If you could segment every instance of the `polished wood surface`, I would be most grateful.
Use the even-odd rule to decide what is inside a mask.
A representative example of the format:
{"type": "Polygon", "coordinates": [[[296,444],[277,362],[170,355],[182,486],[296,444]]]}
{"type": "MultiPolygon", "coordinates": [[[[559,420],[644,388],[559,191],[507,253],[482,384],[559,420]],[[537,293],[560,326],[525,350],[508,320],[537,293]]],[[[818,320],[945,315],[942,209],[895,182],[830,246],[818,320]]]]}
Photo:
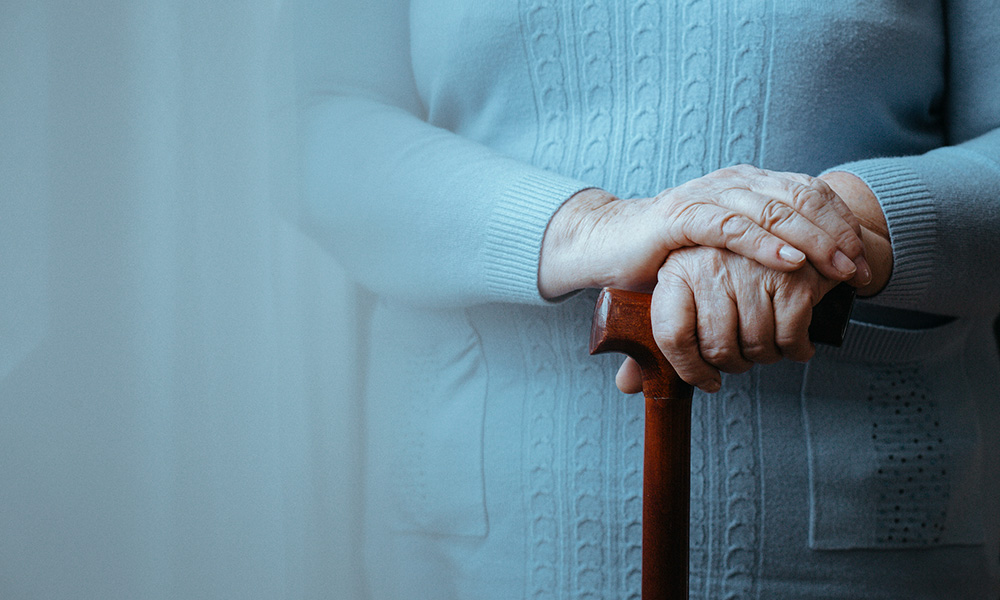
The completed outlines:
{"type": "Polygon", "coordinates": [[[646,404],[645,417],[642,548],[642,600],[686,600],[688,596],[689,509],[690,467],[690,431],[692,388],[680,379],[655,344],[650,326],[650,296],[645,294],[605,288],[598,300],[592,329],[590,353],[618,352],[627,354],[637,361],[642,371],[643,389],[646,404]]]}

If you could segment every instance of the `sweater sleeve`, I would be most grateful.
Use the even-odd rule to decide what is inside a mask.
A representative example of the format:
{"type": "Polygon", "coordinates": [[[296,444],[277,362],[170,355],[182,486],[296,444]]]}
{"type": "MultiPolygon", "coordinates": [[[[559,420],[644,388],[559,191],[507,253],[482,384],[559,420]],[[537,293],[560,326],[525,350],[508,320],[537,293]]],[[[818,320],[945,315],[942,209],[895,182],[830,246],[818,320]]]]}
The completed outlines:
{"type": "Polygon", "coordinates": [[[954,316],[991,316],[1000,311],[1000,200],[1000,29],[1000,3],[993,0],[950,0],[944,3],[948,39],[947,92],[944,117],[949,145],[917,156],[868,159],[830,169],[852,172],[866,182],[875,193],[887,218],[895,265],[888,285],[871,300],[877,304],[954,316]]]}
{"type": "Polygon", "coordinates": [[[541,241],[550,217],[568,197],[589,185],[503,156],[483,146],[427,123],[413,74],[409,38],[409,4],[407,0],[367,0],[363,2],[303,0],[297,6],[295,30],[298,90],[302,113],[300,133],[304,184],[301,223],[357,281],[379,294],[423,306],[456,306],[490,302],[544,303],[537,289],[537,273],[541,241]]]}

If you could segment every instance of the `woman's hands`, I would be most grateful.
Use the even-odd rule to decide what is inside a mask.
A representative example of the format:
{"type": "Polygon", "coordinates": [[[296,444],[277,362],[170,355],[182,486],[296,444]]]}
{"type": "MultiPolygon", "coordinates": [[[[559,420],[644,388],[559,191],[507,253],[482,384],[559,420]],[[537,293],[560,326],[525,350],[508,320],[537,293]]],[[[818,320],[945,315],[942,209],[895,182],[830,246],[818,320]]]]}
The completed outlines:
{"type": "MultiPolygon", "coordinates": [[[[719,372],[744,372],[754,363],[771,363],[784,358],[803,361],[811,357],[814,349],[807,336],[813,307],[837,282],[823,276],[809,265],[793,272],[778,272],[724,250],[701,247],[683,249],[671,253],[659,271],[651,308],[653,333],[661,350],[684,380],[710,393],[719,390],[719,372]]],[[[892,251],[885,217],[874,194],[865,183],[850,173],[832,172],[823,177],[858,217],[872,274],[869,282],[860,286],[859,295],[876,294],[888,281],[892,268],[892,251]]],[[[617,386],[626,393],[637,393],[643,388],[638,364],[627,358],[616,377],[617,386]]]]}
{"type": "MultiPolygon", "coordinates": [[[[744,165],[720,170],[650,198],[621,200],[597,188],[575,194],[552,218],[543,243],[539,271],[539,291],[550,299],[580,288],[607,286],[653,292],[652,325],[659,346],[683,379],[709,392],[719,390],[720,372],[743,372],[756,362],[769,363],[785,358],[805,361],[815,352],[807,333],[813,305],[840,281],[849,281],[863,295],[873,295],[887,283],[892,266],[892,252],[884,216],[874,194],[860,179],[849,173],[835,172],[816,178],[800,174],[767,171],[744,165]]],[[[631,394],[642,389],[637,365],[628,358],[615,379],[620,389],[631,394]]]]}
{"type": "Polygon", "coordinates": [[[824,181],[802,174],[774,172],[744,165],[722,169],[649,198],[622,200],[598,189],[586,190],[575,195],[553,216],[543,242],[539,271],[539,289],[544,297],[556,297],[580,288],[609,286],[648,291],[655,286],[657,273],[671,251],[696,245],[727,249],[772,269],[785,272],[801,268],[808,261],[827,278],[865,286],[872,276],[866,261],[859,223],[850,209],[824,181]]]}
{"type": "MultiPolygon", "coordinates": [[[[658,273],[658,282],[652,295],[651,314],[653,334],[661,351],[682,379],[708,392],[716,392],[721,384],[720,371],[735,373],[747,371],[754,363],[770,364],[784,358],[805,362],[814,354],[814,348],[808,337],[812,308],[838,282],[825,277],[809,264],[793,272],[775,271],[727,250],[705,247],[691,247],[672,252],[658,273]]],[[[637,364],[628,359],[615,379],[622,390],[631,394],[642,389],[637,364]]]]}

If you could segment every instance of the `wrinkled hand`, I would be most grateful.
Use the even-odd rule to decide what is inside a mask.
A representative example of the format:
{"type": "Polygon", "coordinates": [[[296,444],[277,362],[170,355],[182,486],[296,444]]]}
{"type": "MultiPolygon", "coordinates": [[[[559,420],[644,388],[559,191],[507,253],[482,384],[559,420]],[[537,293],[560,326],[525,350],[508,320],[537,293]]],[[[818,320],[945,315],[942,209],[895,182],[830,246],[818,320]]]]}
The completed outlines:
{"type": "MultiPolygon", "coordinates": [[[[755,363],[769,364],[785,358],[800,361],[809,360],[815,350],[807,335],[813,307],[838,282],[822,275],[809,265],[792,272],[779,272],[727,250],[707,247],[691,247],[672,252],[658,272],[658,281],[652,295],[651,318],[654,337],[660,349],[683,380],[708,392],[717,392],[721,383],[720,372],[739,373],[748,370],[755,363]]],[[[642,386],[638,365],[628,358],[615,378],[619,388],[626,393],[637,393],[642,386]]]]}
{"type": "Polygon", "coordinates": [[[828,279],[864,285],[871,280],[871,271],[865,259],[860,226],[852,211],[824,180],[800,174],[769,171],[742,165],[721,169],[650,198],[622,200],[600,190],[586,190],[572,197],[551,219],[543,241],[538,280],[541,295],[551,298],[582,288],[608,286],[647,291],[656,285],[658,271],[671,251],[692,246],[723,248],[775,270],[785,272],[803,268],[807,261],[828,279]]]}

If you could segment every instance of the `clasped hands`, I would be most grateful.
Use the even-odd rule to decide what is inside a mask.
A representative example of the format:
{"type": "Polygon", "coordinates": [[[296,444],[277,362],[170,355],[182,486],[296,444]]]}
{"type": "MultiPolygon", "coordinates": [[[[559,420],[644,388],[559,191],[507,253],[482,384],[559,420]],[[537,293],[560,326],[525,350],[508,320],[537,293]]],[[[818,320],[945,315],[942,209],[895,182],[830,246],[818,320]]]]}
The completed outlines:
{"type": "MultiPolygon", "coordinates": [[[[721,384],[720,372],[743,373],[755,363],[772,363],[785,358],[805,362],[815,352],[807,334],[813,306],[839,282],[847,281],[869,295],[884,286],[891,268],[891,252],[884,217],[872,191],[857,177],[843,172],[830,173],[822,179],[796,173],[775,172],[742,165],[721,169],[650,198],[619,199],[601,189],[582,190],[566,202],[551,219],[543,241],[538,280],[540,293],[549,299],[586,287],[611,287],[652,292],[651,318],[655,342],[683,380],[708,392],[717,392],[721,384]]],[[[641,390],[641,380],[637,365],[627,358],[615,379],[620,389],[631,394],[641,390]]]]}

